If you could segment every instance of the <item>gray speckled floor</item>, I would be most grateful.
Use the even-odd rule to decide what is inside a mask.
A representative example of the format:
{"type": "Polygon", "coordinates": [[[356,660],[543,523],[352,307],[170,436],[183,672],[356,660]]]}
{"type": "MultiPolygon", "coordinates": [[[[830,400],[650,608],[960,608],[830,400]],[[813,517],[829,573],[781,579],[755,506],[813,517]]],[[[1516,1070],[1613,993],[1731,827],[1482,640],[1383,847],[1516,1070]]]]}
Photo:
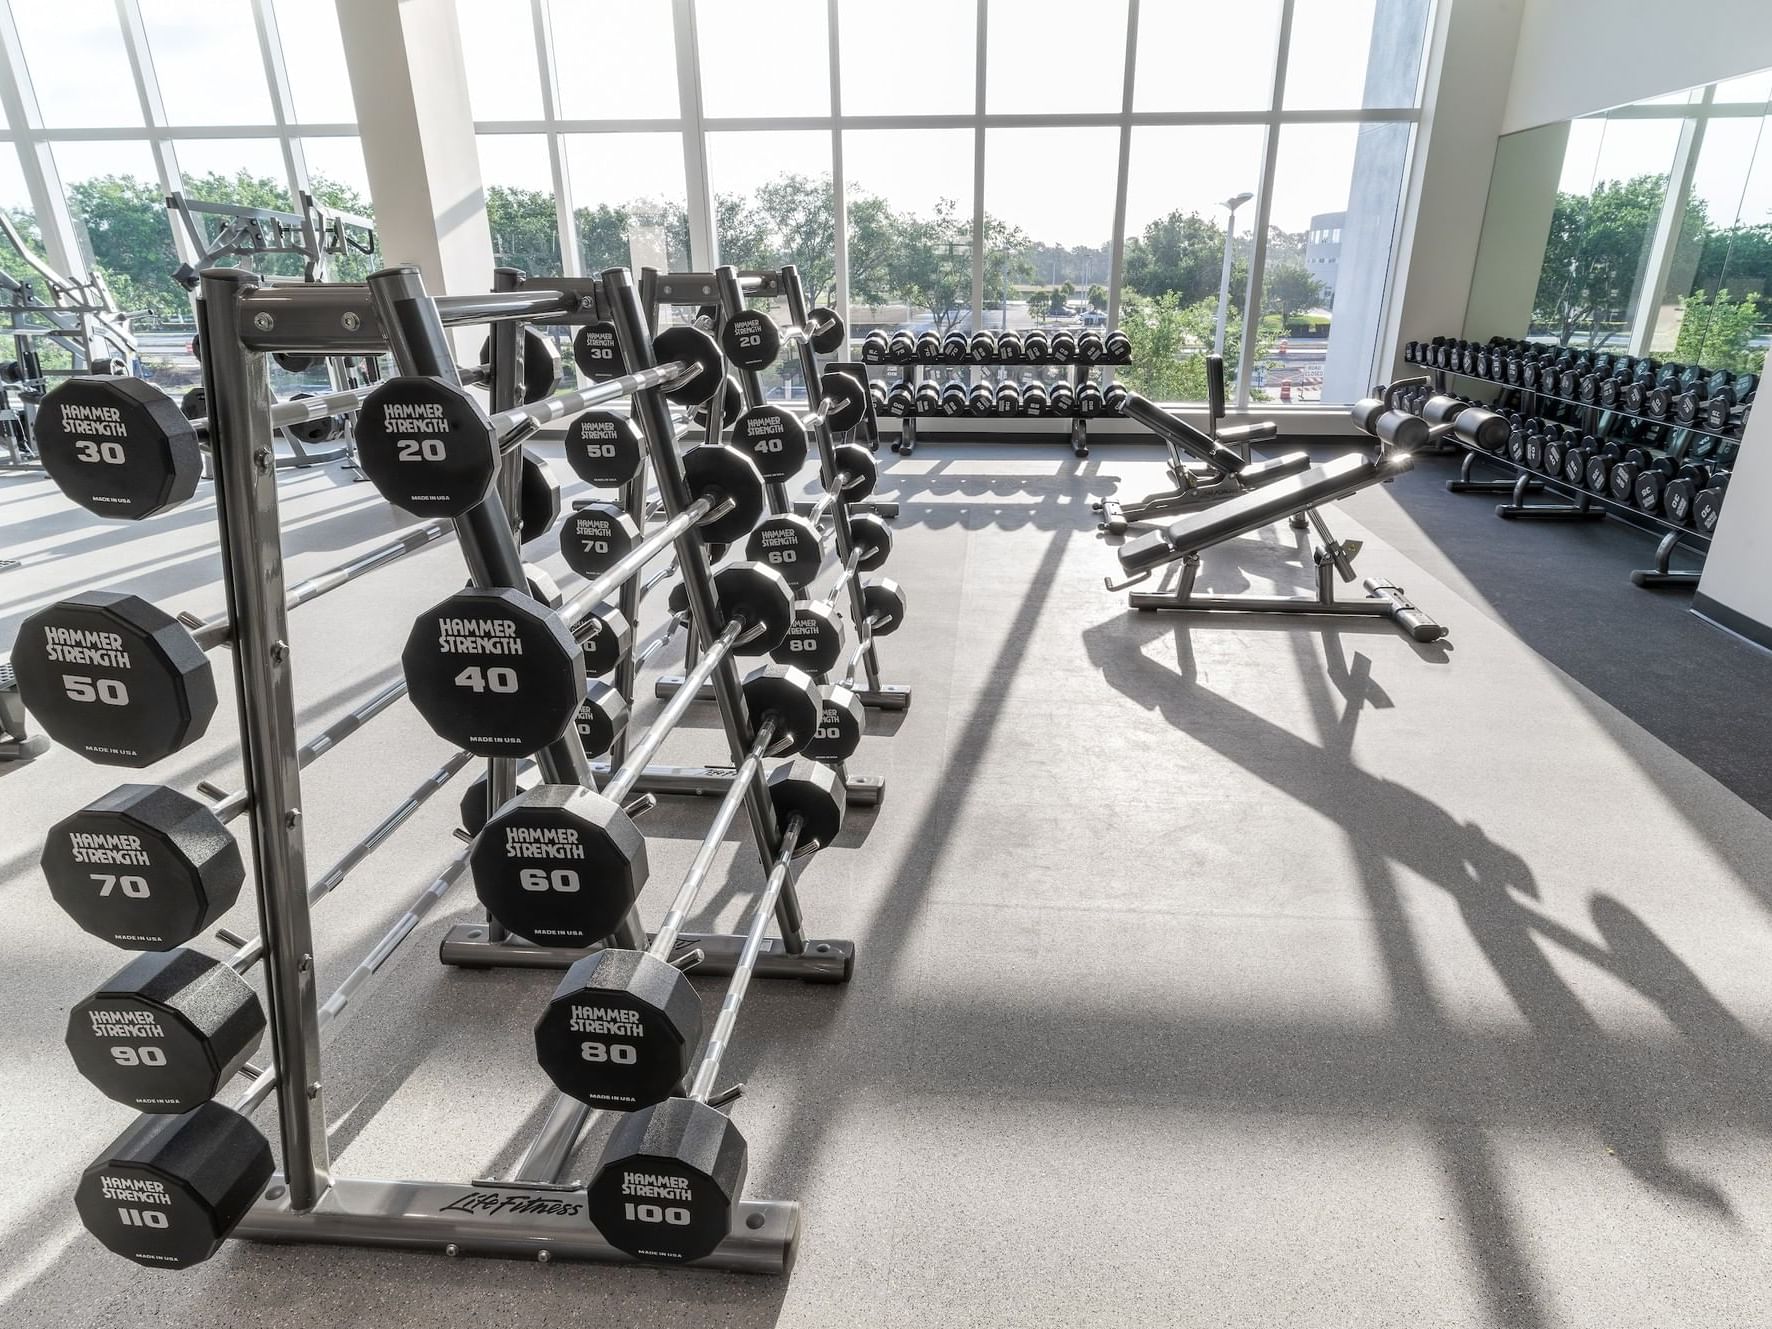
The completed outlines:
{"type": "MultiPolygon", "coordinates": [[[[235,1244],[186,1274],[142,1271],[103,1253],[73,1219],[72,1180],[128,1117],[78,1080],[59,1042],[67,1007],[122,960],[60,916],[34,869],[42,828],[125,777],[60,753],[0,774],[0,1043],[7,1083],[0,1114],[0,1322],[8,1326],[665,1325],[1763,1326],[1772,1174],[1768,1159],[1772,828],[1761,815],[1522,642],[1461,577],[1443,585],[1372,532],[1414,526],[1392,490],[1357,497],[1337,525],[1368,540],[1362,570],[1390,574],[1453,630],[1448,647],[1415,647],[1384,624],[1134,616],[1100,582],[1115,565],[1095,534],[1090,497],[1156,487],[1153,451],[1104,445],[1085,463],[1051,450],[937,448],[888,463],[882,493],[904,504],[892,573],[912,596],[910,621],[884,648],[891,678],[916,687],[911,711],[877,723],[855,767],[888,778],[888,796],[804,875],[812,931],[857,940],[861,959],[847,989],[759,983],[730,1064],[750,1089],[734,1110],[752,1145],[752,1193],[802,1201],[805,1238],[791,1278],[448,1259],[427,1254],[235,1244]]],[[[459,887],[332,1045],[326,1074],[340,1171],[356,1175],[482,1176],[514,1163],[545,1102],[527,1031],[551,975],[446,971],[434,944],[473,904],[459,887]]],[[[0,642],[38,603],[89,585],[128,585],[173,610],[219,608],[212,512],[203,502],[135,529],[104,525],[63,503],[40,478],[0,475],[0,551],[26,564],[0,576],[0,642]]],[[[300,723],[314,726],[390,675],[411,614],[461,582],[460,556],[446,544],[296,613],[300,723]]],[[[307,774],[310,863],[319,870],[445,754],[403,707],[307,774]]],[[[317,916],[325,988],[452,851],[452,789],[364,867],[317,916]]],[[[319,570],[399,525],[371,491],[325,471],[286,480],[291,576],[319,570]]],[[[1290,533],[1279,527],[1210,558],[1202,582],[1222,591],[1299,581],[1290,533]]],[[[654,919],[709,807],[679,800],[650,815],[654,919]]],[[[227,689],[212,733],[153,777],[236,779],[227,689]]],[[[731,923],[758,873],[735,839],[705,914],[731,923]]],[[[705,707],[665,758],[714,758],[722,748],[705,707]]]]}

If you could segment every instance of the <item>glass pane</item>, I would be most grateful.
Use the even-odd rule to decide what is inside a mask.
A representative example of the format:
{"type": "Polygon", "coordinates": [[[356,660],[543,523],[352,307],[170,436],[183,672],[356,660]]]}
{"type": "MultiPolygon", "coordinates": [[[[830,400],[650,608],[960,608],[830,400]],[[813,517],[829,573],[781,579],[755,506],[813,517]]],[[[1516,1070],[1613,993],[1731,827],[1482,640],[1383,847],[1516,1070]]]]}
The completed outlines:
{"type": "Polygon", "coordinates": [[[880,130],[846,132],[843,138],[850,298],[849,333],[856,342],[873,329],[947,332],[970,327],[974,133],[969,129],[912,131],[880,130]]]}
{"type": "Polygon", "coordinates": [[[167,122],[175,125],[268,124],[274,120],[262,53],[251,11],[245,0],[153,0],[140,6],[167,122]]]}
{"type": "Polygon", "coordinates": [[[1772,100],[1772,70],[1717,83],[1713,97],[1713,104],[1730,103],[1748,103],[1763,105],[1772,100]]]}
{"type": "Polygon", "coordinates": [[[471,111],[476,121],[541,119],[543,112],[538,54],[529,4],[503,0],[455,0],[468,80],[471,111]]]}
{"type": "Polygon", "coordinates": [[[1288,109],[1322,109],[1410,107],[1418,104],[1423,49],[1432,0],[1303,0],[1294,7],[1283,105],[1288,109]]]}
{"type": "Polygon", "coordinates": [[[308,0],[275,0],[275,14],[296,121],[305,124],[354,123],[356,119],[352,91],[335,8],[329,5],[317,5],[308,0]]]}
{"type": "Polygon", "coordinates": [[[148,147],[140,142],[67,142],[56,144],[53,151],[79,241],[89,263],[107,280],[120,306],[129,312],[148,311],[141,342],[142,374],[176,395],[199,381],[198,365],[188,346],[193,327],[189,297],[169,276],[179,262],[173,249],[170,221],[148,147]]]}
{"type": "Polygon", "coordinates": [[[360,141],[356,137],[305,138],[302,142],[312,193],[323,205],[372,219],[374,210],[360,141]]]}
{"type": "Polygon", "coordinates": [[[677,118],[679,110],[671,0],[626,0],[622,5],[594,4],[586,0],[550,0],[550,13],[562,116],[575,119],[677,118]],[[583,67],[583,53],[613,48],[623,53],[621,61],[598,60],[592,68],[583,67]]]}
{"type": "Polygon", "coordinates": [[[1758,370],[1763,366],[1772,308],[1766,294],[1772,286],[1772,120],[1725,117],[1708,122],[1693,174],[1692,187],[1656,315],[1651,352],[1711,369],[1758,370]]]}
{"type": "Polygon", "coordinates": [[[1594,159],[1593,183],[1581,212],[1580,236],[1571,261],[1565,259],[1563,279],[1547,312],[1552,317],[1551,330],[1559,344],[1622,349],[1627,344],[1650,253],[1650,246],[1665,200],[1669,176],[1683,121],[1607,119],[1594,159]]]}
{"type": "Polygon", "coordinates": [[[294,202],[290,195],[284,160],[278,142],[268,139],[246,140],[178,140],[174,145],[186,194],[195,200],[293,212],[294,202]]]}
{"type": "Polygon", "coordinates": [[[477,141],[495,264],[517,267],[529,275],[558,275],[561,271],[558,219],[547,141],[542,135],[480,135],[477,141]]]}
{"type": "MultiPolygon", "coordinates": [[[[0,210],[4,212],[39,259],[46,256],[14,143],[0,144],[0,210]]],[[[20,280],[39,283],[40,278],[4,241],[0,241],[0,270],[20,280]]]]}
{"type": "MultiPolygon", "coordinates": [[[[830,166],[830,135],[822,131],[708,133],[708,167],[715,206],[716,232],[720,262],[744,269],[775,269],[790,263],[797,265],[810,304],[829,304],[835,300],[834,211],[830,166]]],[[[782,354],[774,369],[764,373],[764,386],[772,395],[799,394],[797,353],[782,354]]],[[[788,316],[780,300],[766,305],[780,322],[788,316]]]]}
{"type": "Polygon", "coordinates": [[[1121,322],[1133,342],[1134,367],[1118,376],[1156,400],[1197,402],[1206,400],[1205,355],[1220,345],[1217,328],[1221,291],[1227,311],[1223,344],[1227,383],[1235,383],[1252,242],[1253,193],[1263,165],[1264,131],[1260,126],[1142,127],[1133,130],[1129,170],[1121,322]],[[1227,252],[1227,219],[1236,226],[1227,252]],[[1186,171],[1176,171],[1176,162],[1187,162],[1186,171]]]}
{"type": "Polygon", "coordinates": [[[814,116],[830,114],[827,9],[825,0],[754,0],[740,5],[728,2],[697,5],[696,18],[705,117],[814,116]]]}
{"type": "MultiPolygon", "coordinates": [[[[311,191],[316,200],[324,207],[372,220],[374,213],[360,141],[355,138],[330,137],[303,140],[311,191]]],[[[379,251],[374,254],[366,255],[353,251],[331,257],[328,263],[328,279],[343,281],[361,280],[368,273],[386,265],[386,261],[379,251]]]]}
{"type": "Polygon", "coordinates": [[[1246,0],[1236,5],[1202,5],[1158,2],[1140,5],[1134,105],[1135,111],[1230,110],[1266,110],[1271,104],[1273,71],[1276,63],[1281,0],[1246,0]],[[1178,67],[1179,52],[1237,50],[1239,59],[1193,59],[1178,67]]]}
{"type": "Polygon", "coordinates": [[[1290,125],[1280,130],[1250,394],[1252,400],[1281,403],[1351,403],[1369,393],[1413,128],[1407,123],[1290,125]]]}
{"type": "Polygon", "coordinates": [[[839,11],[839,33],[842,107],[844,115],[931,114],[972,113],[976,103],[976,0],[901,0],[888,8],[873,0],[844,0],[839,11]]]}
{"type": "Polygon", "coordinates": [[[612,133],[566,136],[563,141],[570,178],[582,272],[593,275],[612,267],[626,266],[636,272],[645,265],[668,271],[690,270],[688,224],[681,137],[674,133],[612,133]]]}
{"type": "Polygon", "coordinates": [[[1018,0],[1012,5],[997,3],[991,9],[987,32],[987,110],[994,113],[1120,112],[1124,94],[1124,61],[1127,14],[1126,0],[1101,0],[1082,9],[1072,0],[1018,0]]]}
{"type": "Polygon", "coordinates": [[[1090,286],[1107,282],[1116,183],[1118,131],[1110,128],[1000,129],[986,132],[984,327],[1022,331],[1035,327],[1080,329],[1084,324],[1090,286]],[[1064,162],[1064,188],[1053,188],[1052,166],[1064,162]]]}
{"type": "Polygon", "coordinates": [[[14,4],[12,11],[24,51],[29,74],[45,124],[50,127],[140,127],[143,123],[141,107],[112,0],[58,0],[54,3],[14,4]]]}

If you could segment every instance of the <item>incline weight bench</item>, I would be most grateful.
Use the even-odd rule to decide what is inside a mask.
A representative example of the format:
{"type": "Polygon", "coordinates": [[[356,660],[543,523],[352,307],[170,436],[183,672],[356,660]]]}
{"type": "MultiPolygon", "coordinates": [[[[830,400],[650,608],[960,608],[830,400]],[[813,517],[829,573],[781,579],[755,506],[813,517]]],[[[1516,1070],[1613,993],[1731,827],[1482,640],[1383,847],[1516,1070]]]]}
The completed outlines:
{"type": "Polygon", "coordinates": [[[1303,451],[1252,464],[1248,458],[1249,444],[1270,441],[1277,435],[1277,427],[1271,420],[1222,429],[1218,426],[1225,413],[1225,382],[1222,356],[1207,356],[1208,434],[1137,393],[1127,394],[1125,415],[1140,422],[1162,439],[1169,451],[1168,471],[1175,487],[1127,504],[1108,497],[1092,505],[1102,516],[1100,528],[1110,534],[1123,534],[1131,524],[1146,522],[1184,510],[1230,498],[1309,469],[1310,457],[1303,451]]]}
{"type": "Polygon", "coordinates": [[[1184,567],[1173,590],[1132,594],[1129,605],[1138,610],[1268,612],[1316,615],[1356,615],[1388,618],[1417,641],[1434,642],[1448,631],[1412,604],[1395,584],[1373,578],[1364,579],[1365,599],[1343,601],[1335,598],[1335,577],[1352,583],[1360,542],[1335,540],[1317,509],[1411,469],[1414,449],[1427,442],[1431,433],[1423,420],[1391,407],[1395,394],[1405,385],[1397,384],[1381,399],[1366,399],[1353,408],[1354,419],[1380,442],[1375,455],[1360,453],[1340,457],[1224,501],[1126,543],[1117,553],[1129,580],[1107,583],[1109,590],[1120,590],[1148,579],[1157,568],[1179,560],[1184,567]],[[1194,590],[1202,551],[1284,519],[1304,517],[1323,542],[1313,553],[1317,580],[1316,594],[1303,596],[1197,595],[1194,590]]]}

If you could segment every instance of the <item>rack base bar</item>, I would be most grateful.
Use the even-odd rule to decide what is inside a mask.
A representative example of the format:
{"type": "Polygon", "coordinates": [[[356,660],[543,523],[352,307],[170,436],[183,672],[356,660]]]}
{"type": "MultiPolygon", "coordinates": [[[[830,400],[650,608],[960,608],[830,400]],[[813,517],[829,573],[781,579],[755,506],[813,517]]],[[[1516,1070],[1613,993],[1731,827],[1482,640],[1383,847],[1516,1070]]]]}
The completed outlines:
{"type": "MultiPolygon", "coordinates": [[[[650,765],[634,784],[634,792],[705,797],[722,797],[729,787],[734,771],[732,766],[682,766],[650,765]]],[[[884,777],[849,774],[845,779],[846,804],[850,807],[876,807],[883,802],[885,786],[884,777]]],[[[608,761],[592,763],[592,773],[601,780],[606,779],[611,773],[608,761]]]]}
{"type": "MultiPolygon", "coordinates": [[[[565,969],[598,948],[540,947],[514,937],[499,941],[490,941],[485,923],[467,923],[454,925],[441,942],[438,955],[443,963],[468,968],[565,969]]],[[[846,983],[852,975],[856,949],[852,940],[808,939],[801,953],[786,952],[779,938],[767,938],[754,971],[759,978],[795,979],[823,983],[846,983]]],[[[739,934],[683,934],[677,947],[679,954],[698,949],[705,955],[689,972],[695,976],[729,976],[746,940],[739,934]]]]}
{"type": "MultiPolygon", "coordinates": [[[[855,687],[850,688],[866,709],[908,711],[912,695],[911,686],[883,683],[878,690],[855,687]]],[[[682,686],[682,675],[664,675],[655,681],[655,696],[659,699],[668,699],[682,686]]],[[[696,700],[704,702],[714,698],[711,689],[704,684],[696,700]]],[[[852,796],[849,802],[856,803],[852,796]]]]}
{"type": "Polygon", "coordinates": [[[1416,607],[1393,585],[1369,581],[1367,598],[1350,600],[1306,596],[1288,597],[1242,595],[1224,596],[1204,596],[1159,592],[1133,592],[1129,597],[1130,608],[1143,611],[1245,613],[1276,613],[1312,616],[1357,616],[1387,619],[1418,642],[1432,642],[1447,634],[1445,629],[1416,607]]]}
{"type": "MultiPolygon", "coordinates": [[[[453,1256],[476,1255],[530,1259],[545,1263],[559,1258],[628,1264],[638,1263],[604,1241],[587,1217],[588,1199],[585,1187],[485,1181],[462,1183],[337,1178],[307,1213],[292,1210],[281,1173],[274,1175],[266,1191],[233,1232],[236,1237],[267,1242],[302,1242],[426,1249],[453,1256]]],[[[793,1266],[801,1221],[797,1202],[742,1200],[735,1209],[733,1231],[714,1252],[694,1266],[785,1276],[793,1266]]]]}
{"type": "MultiPolygon", "coordinates": [[[[863,500],[847,504],[850,513],[868,513],[888,519],[899,517],[900,505],[894,501],[863,500]]],[[[818,505],[816,500],[799,500],[792,505],[795,514],[808,517],[818,505]]]]}

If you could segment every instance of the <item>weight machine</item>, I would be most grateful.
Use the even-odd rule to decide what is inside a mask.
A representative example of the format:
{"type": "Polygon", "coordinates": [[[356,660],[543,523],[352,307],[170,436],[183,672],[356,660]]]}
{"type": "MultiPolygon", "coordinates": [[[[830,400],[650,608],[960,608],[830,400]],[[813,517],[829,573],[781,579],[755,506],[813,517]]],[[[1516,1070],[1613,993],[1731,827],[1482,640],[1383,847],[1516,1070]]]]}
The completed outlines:
{"type": "MultiPolygon", "coordinates": [[[[331,280],[333,260],[349,256],[372,258],[379,248],[373,221],[324,206],[305,190],[300,193],[301,212],[293,213],[235,204],[196,201],[179,191],[168,195],[164,203],[199,255],[195,263],[181,264],[171,275],[182,287],[195,293],[205,272],[222,266],[257,271],[264,258],[285,255],[301,259],[301,276],[258,273],[267,284],[312,283],[331,280]]],[[[277,458],[278,469],[305,468],[340,460],[361,479],[346,418],[337,415],[278,429],[290,452],[277,458]]],[[[324,356],[330,391],[344,392],[372,385],[381,378],[379,356],[324,356]]],[[[303,373],[323,357],[290,353],[276,356],[277,363],[289,373],[303,373]]]]}

